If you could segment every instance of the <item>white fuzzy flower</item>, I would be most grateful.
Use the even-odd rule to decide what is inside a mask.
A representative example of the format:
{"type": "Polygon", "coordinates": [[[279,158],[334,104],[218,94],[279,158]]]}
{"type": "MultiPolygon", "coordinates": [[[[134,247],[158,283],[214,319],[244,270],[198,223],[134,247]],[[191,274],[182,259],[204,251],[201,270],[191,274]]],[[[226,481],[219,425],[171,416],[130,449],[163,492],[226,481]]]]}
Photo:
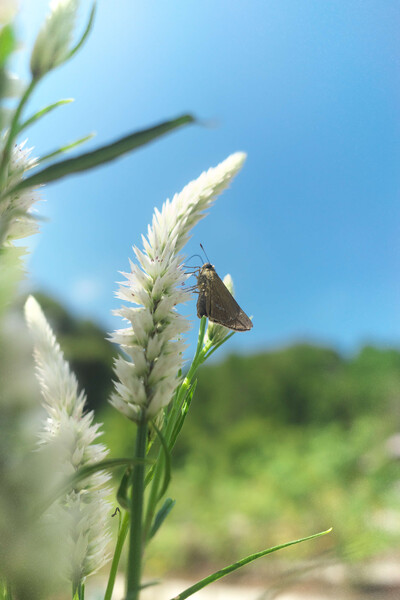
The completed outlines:
{"type": "MultiPolygon", "coordinates": [[[[88,465],[95,464],[104,459],[108,452],[104,445],[93,442],[100,436],[99,425],[93,423],[93,412],[84,414],[85,396],[83,392],[78,393],[78,384],[66,361],[37,301],[30,295],[25,306],[26,319],[34,337],[34,351],[38,377],[48,417],[41,435],[41,445],[51,449],[58,462],[58,468],[64,478],[72,475],[81,468],[88,465]]],[[[69,538],[66,542],[69,563],[68,576],[73,583],[81,582],[88,575],[99,569],[109,558],[106,549],[110,536],[107,524],[111,509],[105,499],[110,491],[106,486],[110,476],[103,471],[98,471],[83,481],[63,498],[56,510],[62,513],[62,518],[67,521],[69,538]]]]}
{"type": "Polygon", "coordinates": [[[190,298],[190,292],[182,288],[187,278],[182,267],[184,257],[178,254],[188,240],[190,231],[212,204],[219,193],[226,188],[245,160],[244,153],[235,153],[217,166],[204,172],[170,200],[166,201],[160,211],[156,209],[146,238],[142,236],[144,251],[133,247],[139,265],[131,263],[131,273],[125,273],[126,280],[121,286],[117,294],[120,299],[138,306],[125,306],[115,312],[131,323],[128,328],[116,331],[110,339],[119,344],[130,360],[120,356],[115,362],[115,371],[118,378],[111,401],[114,406],[132,420],[138,420],[142,410],[150,420],[169,403],[178,384],[178,373],[182,366],[183,345],[182,336],[190,327],[187,319],[178,314],[175,307],[190,298]]]}
{"type": "Polygon", "coordinates": [[[32,74],[35,79],[42,77],[46,73],[66,60],[71,49],[71,44],[78,5],[78,0],[53,0],[50,4],[50,12],[37,36],[31,57],[30,65],[32,74]]]}
{"type": "MultiPolygon", "coordinates": [[[[26,237],[35,233],[38,231],[38,225],[31,213],[33,204],[41,199],[36,188],[28,188],[16,192],[4,198],[0,203],[0,236],[1,242],[10,242],[13,240],[26,237]]],[[[5,190],[15,187],[22,179],[25,173],[30,169],[36,166],[37,162],[36,158],[29,158],[33,148],[25,149],[26,141],[13,147],[9,164],[5,190]]]]}

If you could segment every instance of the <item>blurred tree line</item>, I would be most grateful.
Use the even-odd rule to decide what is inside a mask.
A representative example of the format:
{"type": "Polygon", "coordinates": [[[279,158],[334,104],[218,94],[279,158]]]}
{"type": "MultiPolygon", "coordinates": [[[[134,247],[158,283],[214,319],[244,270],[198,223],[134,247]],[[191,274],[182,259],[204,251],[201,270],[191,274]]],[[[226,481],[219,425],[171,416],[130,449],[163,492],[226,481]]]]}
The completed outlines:
{"type": "MultiPolygon", "coordinates": [[[[187,434],[182,444],[189,444],[194,433],[206,432],[216,436],[229,425],[248,419],[286,424],[291,426],[322,425],[334,422],[348,428],[361,415],[386,415],[392,423],[400,424],[400,350],[365,346],[355,356],[345,357],[332,349],[301,343],[286,348],[247,356],[229,355],[220,361],[203,366],[198,375],[198,384],[186,428],[187,434]]],[[[60,344],[76,375],[80,384],[87,392],[89,408],[98,411],[105,409],[112,388],[114,347],[106,340],[106,332],[89,320],[76,319],[56,300],[43,293],[35,293],[36,297],[55,331],[60,344]]]]}

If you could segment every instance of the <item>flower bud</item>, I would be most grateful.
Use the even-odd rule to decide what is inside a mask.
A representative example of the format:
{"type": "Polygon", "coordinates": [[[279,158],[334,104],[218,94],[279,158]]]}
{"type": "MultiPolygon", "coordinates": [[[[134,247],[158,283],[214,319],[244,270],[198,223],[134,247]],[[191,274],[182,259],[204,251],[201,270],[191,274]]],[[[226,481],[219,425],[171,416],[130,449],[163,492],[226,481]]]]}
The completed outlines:
{"type": "Polygon", "coordinates": [[[38,35],[32,52],[30,64],[31,72],[34,79],[38,79],[67,59],[71,48],[71,43],[78,5],[78,0],[52,0],[50,7],[51,11],[47,17],[38,35]]]}

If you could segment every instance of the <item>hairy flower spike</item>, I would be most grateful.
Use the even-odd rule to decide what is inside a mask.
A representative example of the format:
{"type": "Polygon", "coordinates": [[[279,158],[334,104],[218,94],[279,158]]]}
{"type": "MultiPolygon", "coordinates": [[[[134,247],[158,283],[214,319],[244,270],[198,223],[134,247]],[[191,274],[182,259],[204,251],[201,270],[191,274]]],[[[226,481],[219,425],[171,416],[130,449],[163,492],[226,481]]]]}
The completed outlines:
{"type": "Polygon", "coordinates": [[[242,153],[235,153],[217,166],[201,174],[199,178],[191,182],[178,194],[163,204],[160,212],[156,207],[147,237],[142,237],[144,250],[133,249],[140,266],[131,263],[131,273],[124,273],[126,280],[117,291],[117,297],[131,304],[114,312],[129,322],[128,328],[115,331],[111,338],[113,342],[118,343],[131,360],[121,356],[115,362],[115,371],[119,381],[115,383],[115,391],[110,400],[114,407],[131,419],[137,421],[143,411],[148,419],[155,417],[159,411],[169,403],[179,382],[177,375],[182,366],[185,346],[181,338],[189,328],[188,320],[177,313],[176,306],[190,298],[190,292],[182,287],[188,277],[182,268],[184,257],[179,253],[188,240],[190,231],[216,199],[217,195],[225,189],[243,164],[246,156],[242,153]]]}
{"type": "Polygon", "coordinates": [[[78,5],[78,0],[53,0],[50,4],[50,12],[45,21],[38,35],[32,52],[30,64],[31,72],[34,79],[38,79],[67,59],[70,51],[72,38],[78,5]]]}
{"type": "MultiPolygon", "coordinates": [[[[36,188],[28,188],[5,197],[0,204],[0,243],[11,242],[14,240],[30,236],[38,231],[38,225],[31,213],[33,204],[41,199],[36,188]]],[[[25,173],[37,165],[37,159],[29,157],[33,148],[25,149],[26,141],[21,144],[15,145],[12,152],[8,169],[6,184],[6,190],[15,187],[22,179],[25,173]]]]}
{"type": "MultiPolygon", "coordinates": [[[[64,478],[71,476],[82,467],[95,464],[104,459],[108,451],[102,444],[94,443],[101,434],[98,425],[93,423],[93,412],[83,414],[86,398],[83,392],[79,393],[77,381],[62,353],[37,301],[30,295],[25,306],[26,319],[33,334],[35,348],[34,352],[37,369],[37,375],[48,416],[40,440],[41,445],[50,448],[58,463],[58,468],[64,478]]],[[[64,497],[56,508],[56,514],[52,513],[52,517],[66,521],[69,535],[66,545],[69,566],[67,575],[74,585],[84,581],[85,577],[101,568],[109,558],[106,548],[110,538],[107,524],[111,509],[105,498],[111,491],[106,485],[110,477],[105,471],[97,471],[64,497]]]]}

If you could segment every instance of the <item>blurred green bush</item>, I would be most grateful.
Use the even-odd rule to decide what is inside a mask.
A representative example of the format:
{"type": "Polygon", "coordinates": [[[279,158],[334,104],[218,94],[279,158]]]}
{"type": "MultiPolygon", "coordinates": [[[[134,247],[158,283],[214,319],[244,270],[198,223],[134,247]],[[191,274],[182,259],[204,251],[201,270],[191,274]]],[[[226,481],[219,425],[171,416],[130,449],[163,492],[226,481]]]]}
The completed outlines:
{"type": "MultiPolygon", "coordinates": [[[[399,542],[400,524],[399,465],[388,453],[385,441],[399,428],[400,406],[400,350],[366,346],[353,356],[345,357],[332,349],[305,344],[298,344],[284,349],[247,356],[230,355],[201,369],[195,397],[174,452],[173,478],[169,494],[178,501],[152,549],[148,564],[149,570],[198,569],[225,563],[259,549],[334,526],[333,533],[311,544],[303,544],[284,556],[309,557],[329,550],[342,559],[357,560],[389,549],[399,542]]],[[[92,323],[74,320],[61,305],[43,295],[36,294],[56,332],[61,345],[88,395],[89,406],[97,410],[97,419],[105,423],[103,441],[109,446],[113,457],[132,455],[136,429],[106,404],[111,389],[113,348],[105,339],[106,333],[92,323]]]]}

